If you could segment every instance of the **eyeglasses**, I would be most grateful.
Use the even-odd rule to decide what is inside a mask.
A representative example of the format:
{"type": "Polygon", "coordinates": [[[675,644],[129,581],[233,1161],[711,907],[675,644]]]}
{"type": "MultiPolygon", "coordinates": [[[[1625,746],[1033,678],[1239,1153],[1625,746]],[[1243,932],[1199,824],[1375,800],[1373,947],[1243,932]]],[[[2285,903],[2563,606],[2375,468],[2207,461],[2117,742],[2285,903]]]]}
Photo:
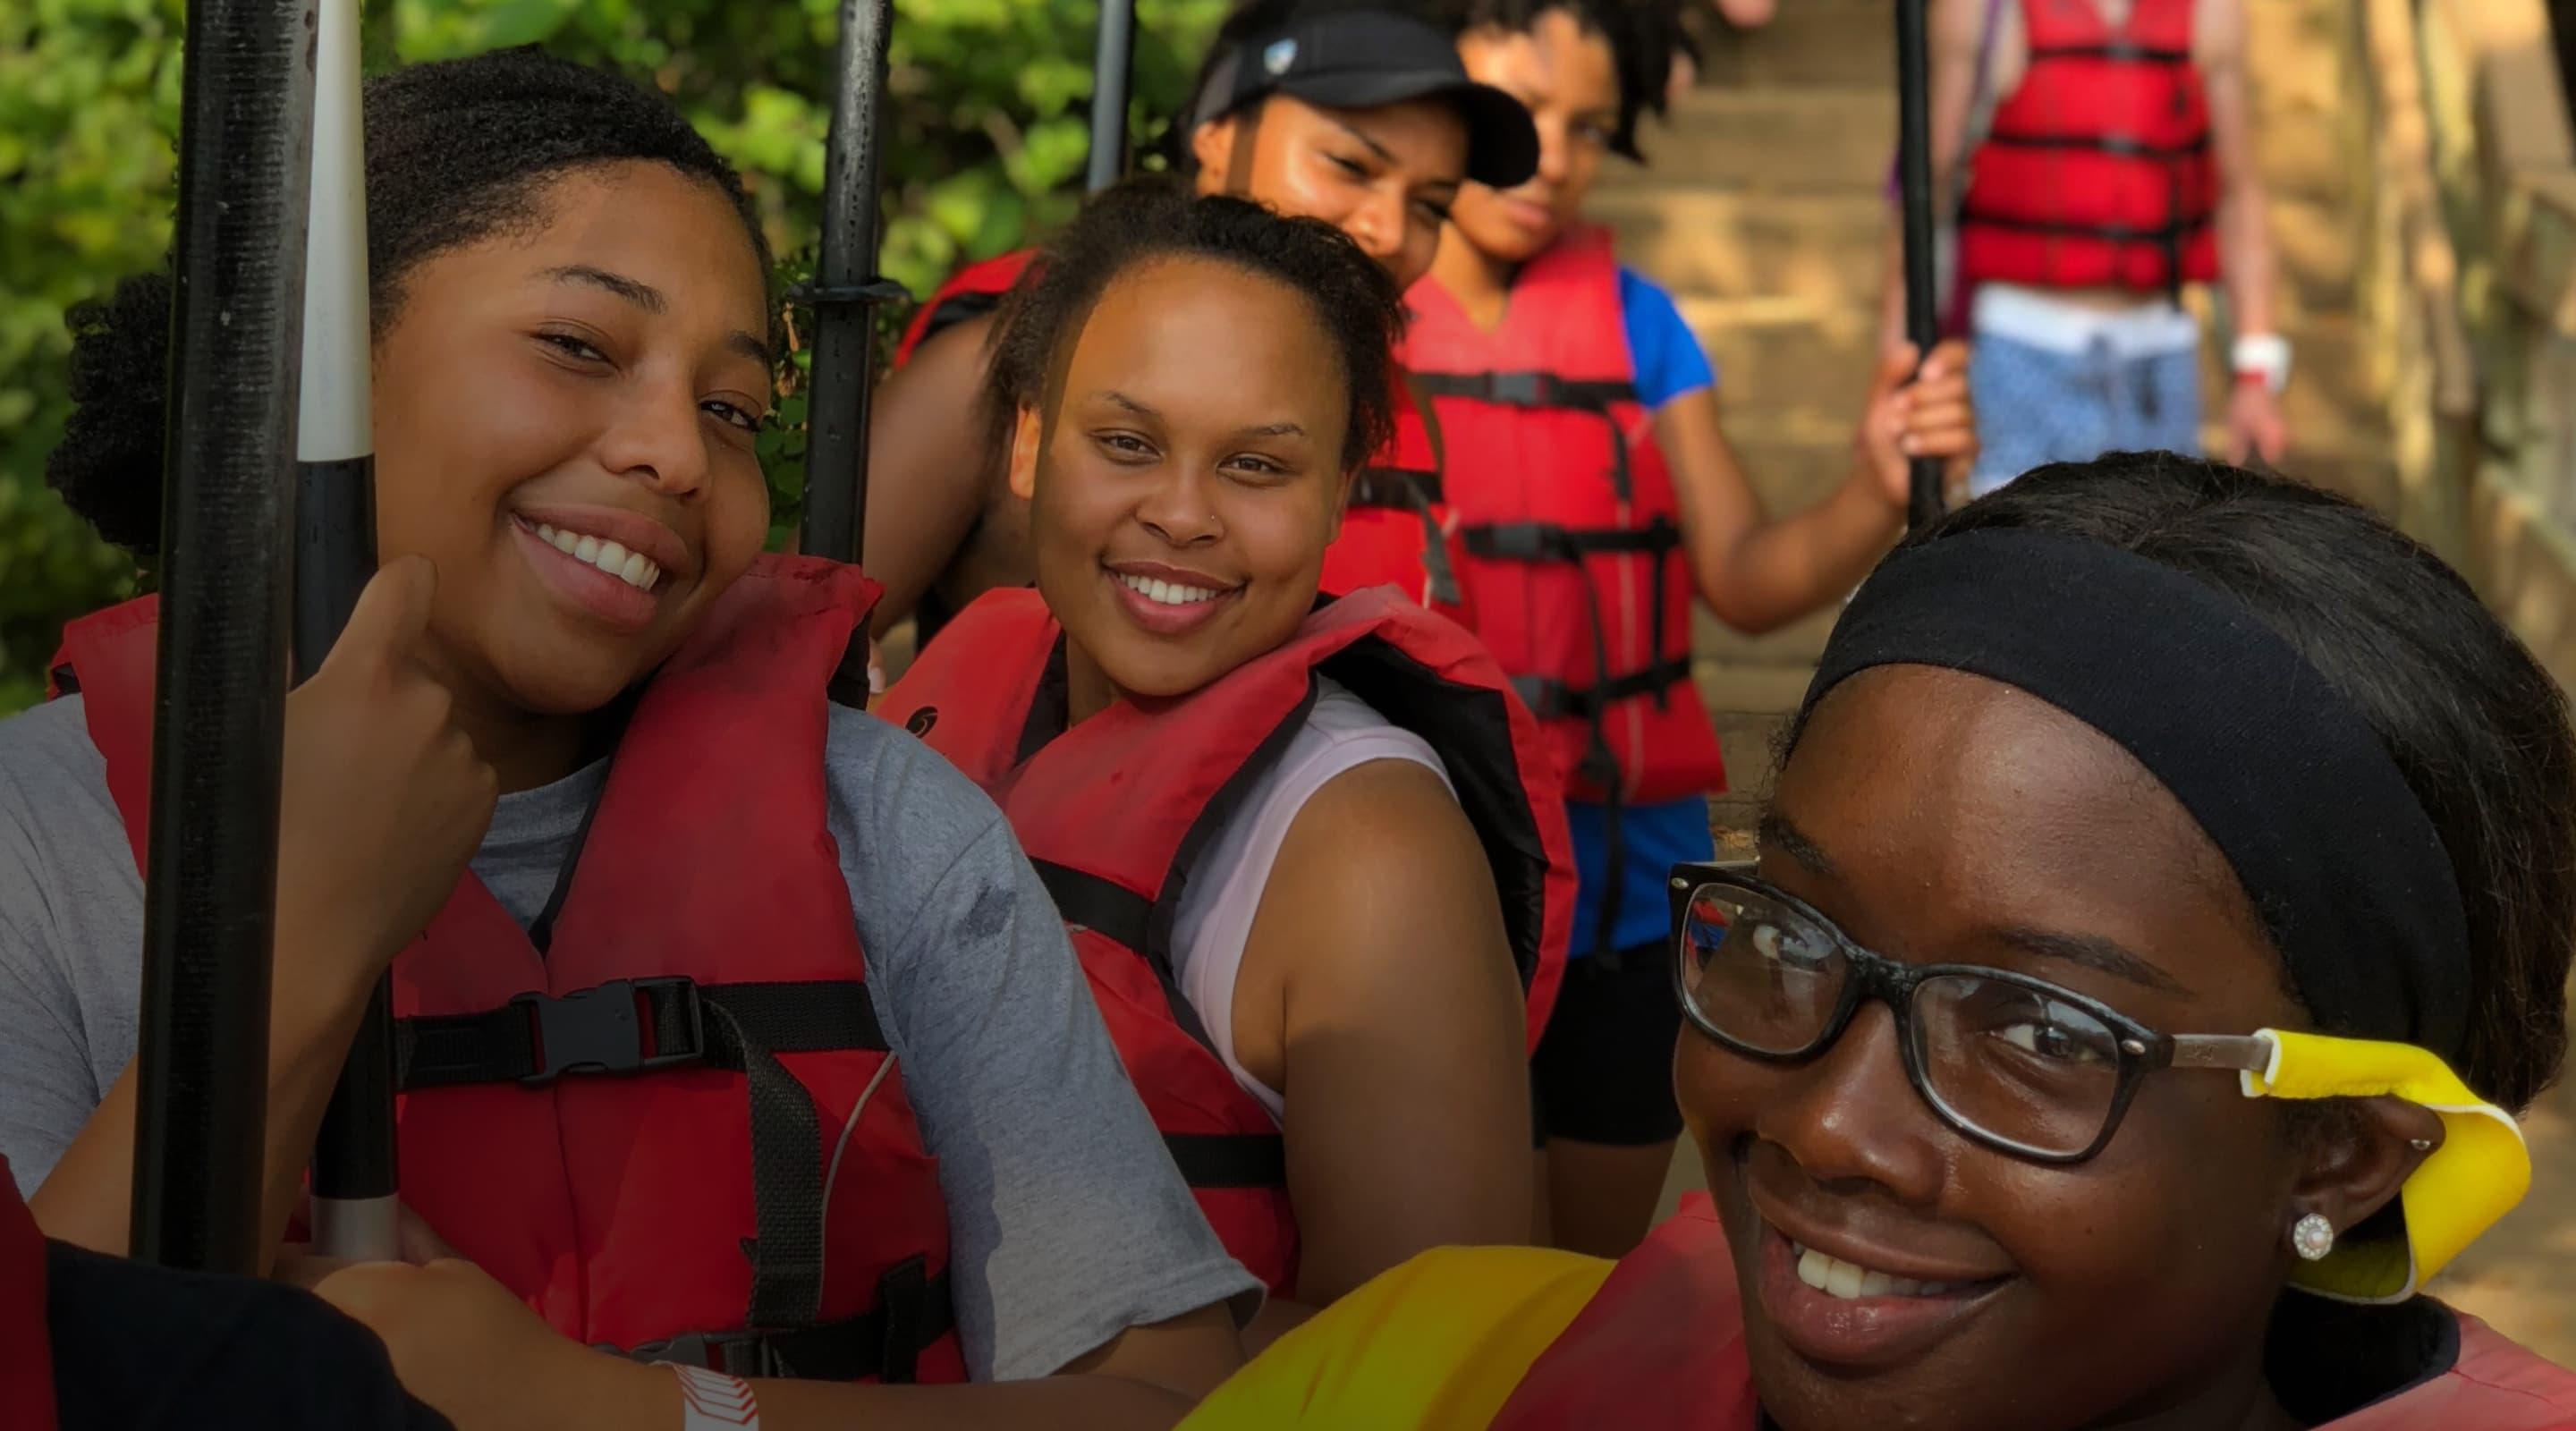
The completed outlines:
{"type": "Polygon", "coordinates": [[[1884,1003],[1896,1017],[1902,1063],[1912,1087],[1944,1122],[1970,1138],[2011,1155],[2043,1163],[2072,1165],[2094,1157],[2109,1142],[2144,1076],[2165,1067],[2261,1072],[2273,1048],[2263,1036],[2163,1035],[2093,999],[2026,975],[1973,965],[1911,965],[1864,949],[1809,906],[1731,864],[1675,865],[1670,880],[1676,989],[1690,1022],[1723,1047],[1754,1060],[1787,1065],[1808,1061],[1836,1043],[1865,999],[1884,1003]]]}

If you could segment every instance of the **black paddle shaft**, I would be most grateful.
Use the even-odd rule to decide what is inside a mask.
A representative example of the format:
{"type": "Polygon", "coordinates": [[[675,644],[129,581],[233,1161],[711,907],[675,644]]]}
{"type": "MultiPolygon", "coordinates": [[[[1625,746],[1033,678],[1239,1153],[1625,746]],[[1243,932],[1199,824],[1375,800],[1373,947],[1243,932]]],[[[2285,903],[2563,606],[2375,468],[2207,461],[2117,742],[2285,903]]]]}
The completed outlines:
{"type": "MultiPolygon", "coordinates": [[[[1907,336],[1920,354],[1928,355],[1939,338],[1935,290],[1935,224],[1931,174],[1926,0],[1896,0],[1899,113],[1899,168],[1907,336]]],[[[1917,528],[1939,517],[1943,508],[1943,461],[1917,457],[1910,464],[1909,522],[1917,528]]]]}
{"type": "Polygon", "coordinates": [[[294,463],[313,77],[314,0],[192,0],[187,9],[176,234],[173,389],[165,449],[163,568],[145,905],[131,1254],[167,1266],[246,1273],[259,1266],[271,956],[288,635],[290,482],[294,463]]]}
{"type": "Polygon", "coordinates": [[[1127,157],[1128,117],[1134,46],[1134,0],[1100,0],[1094,66],[1094,90],[1086,189],[1095,194],[1115,184],[1123,175],[1127,157]]]}
{"type": "Polygon", "coordinates": [[[841,0],[834,111],[828,139],[822,234],[816,280],[805,295],[815,308],[802,550],[843,562],[857,562],[862,552],[870,402],[874,364],[873,304],[897,293],[877,280],[879,164],[883,134],[881,103],[887,72],[887,45],[892,18],[890,0],[841,0]]]}

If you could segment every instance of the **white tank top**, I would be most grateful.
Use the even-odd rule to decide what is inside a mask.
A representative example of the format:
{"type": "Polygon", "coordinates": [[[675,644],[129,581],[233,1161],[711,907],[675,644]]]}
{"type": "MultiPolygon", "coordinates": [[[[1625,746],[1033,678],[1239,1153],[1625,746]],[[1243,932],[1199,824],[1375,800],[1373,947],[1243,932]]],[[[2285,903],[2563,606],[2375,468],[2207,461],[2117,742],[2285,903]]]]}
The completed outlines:
{"type": "Polygon", "coordinates": [[[1441,761],[1425,739],[1395,725],[1339,684],[1318,676],[1321,691],[1304,724],[1275,765],[1255,783],[1236,812],[1209,843],[1187,878],[1175,918],[1172,956],[1180,992],[1198,1014],[1215,1049],[1242,1088],[1280,1120],[1285,1099],[1245,1070],[1235,1053],[1232,1014],[1240,966],[1264,889],[1287,831],[1308,799],[1333,778],[1361,764],[1386,759],[1409,760],[1430,768],[1455,795],[1441,761]]]}

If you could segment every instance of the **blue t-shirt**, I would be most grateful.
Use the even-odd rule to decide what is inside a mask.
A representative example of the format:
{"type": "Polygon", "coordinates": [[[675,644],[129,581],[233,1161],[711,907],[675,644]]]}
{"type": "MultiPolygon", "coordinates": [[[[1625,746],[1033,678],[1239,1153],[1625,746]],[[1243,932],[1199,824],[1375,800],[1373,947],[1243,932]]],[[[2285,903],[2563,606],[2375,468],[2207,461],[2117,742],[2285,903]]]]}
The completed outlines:
{"type": "MultiPolygon", "coordinates": [[[[1669,931],[1664,879],[1672,864],[1713,859],[1715,848],[1704,797],[1625,807],[1621,811],[1623,870],[1609,943],[1615,950],[1662,943],[1669,931]]],[[[1641,402],[1651,410],[1715,385],[1715,370],[1667,291],[1624,265],[1618,271],[1619,294],[1635,384],[1641,402]]],[[[1608,860],[1606,810],[1600,805],[1569,801],[1568,812],[1578,876],[1578,894],[1570,953],[1578,957],[1593,951],[1608,860]]]]}
{"type": "Polygon", "coordinates": [[[1635,386],[1642,404],[1650,410],[1661,408],[1677,398],[1715,386],[1713,365],[1667,291],[1624,264],[1617,271],[1618,289],[1635,386]]]}

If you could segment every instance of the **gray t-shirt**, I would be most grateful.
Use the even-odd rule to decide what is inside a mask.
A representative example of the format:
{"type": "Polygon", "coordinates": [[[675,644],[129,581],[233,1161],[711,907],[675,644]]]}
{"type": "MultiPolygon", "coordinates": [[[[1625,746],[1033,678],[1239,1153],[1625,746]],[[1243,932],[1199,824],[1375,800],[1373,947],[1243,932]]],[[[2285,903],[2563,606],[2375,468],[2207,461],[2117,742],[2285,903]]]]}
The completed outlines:
{"type": "MultiPolygon", "coordinates": [[[[991,801],[927,748],[872,716],[834,707],[826,751],[829,813],[866,958],[866,979],[938,1169],[950,1220],[955,1304],[968,1364],[977,1380],[1044,1377],[1126,1329],[1231,1299],[1241,1314],[1257,1303],[1258,1283],[1225,1253],[1168,1159],[1110,1044],[1051,902],[991,801]]],[[[135,1052],[143,888],[76,696],[0,721],[0,1145],[23,1191],[39,1185],[135,1052]]],[[[606,773],[602,762],[547,787],[503,796],[472,869],[523,927],[542,909],[590,797],[606,773]]]]}

